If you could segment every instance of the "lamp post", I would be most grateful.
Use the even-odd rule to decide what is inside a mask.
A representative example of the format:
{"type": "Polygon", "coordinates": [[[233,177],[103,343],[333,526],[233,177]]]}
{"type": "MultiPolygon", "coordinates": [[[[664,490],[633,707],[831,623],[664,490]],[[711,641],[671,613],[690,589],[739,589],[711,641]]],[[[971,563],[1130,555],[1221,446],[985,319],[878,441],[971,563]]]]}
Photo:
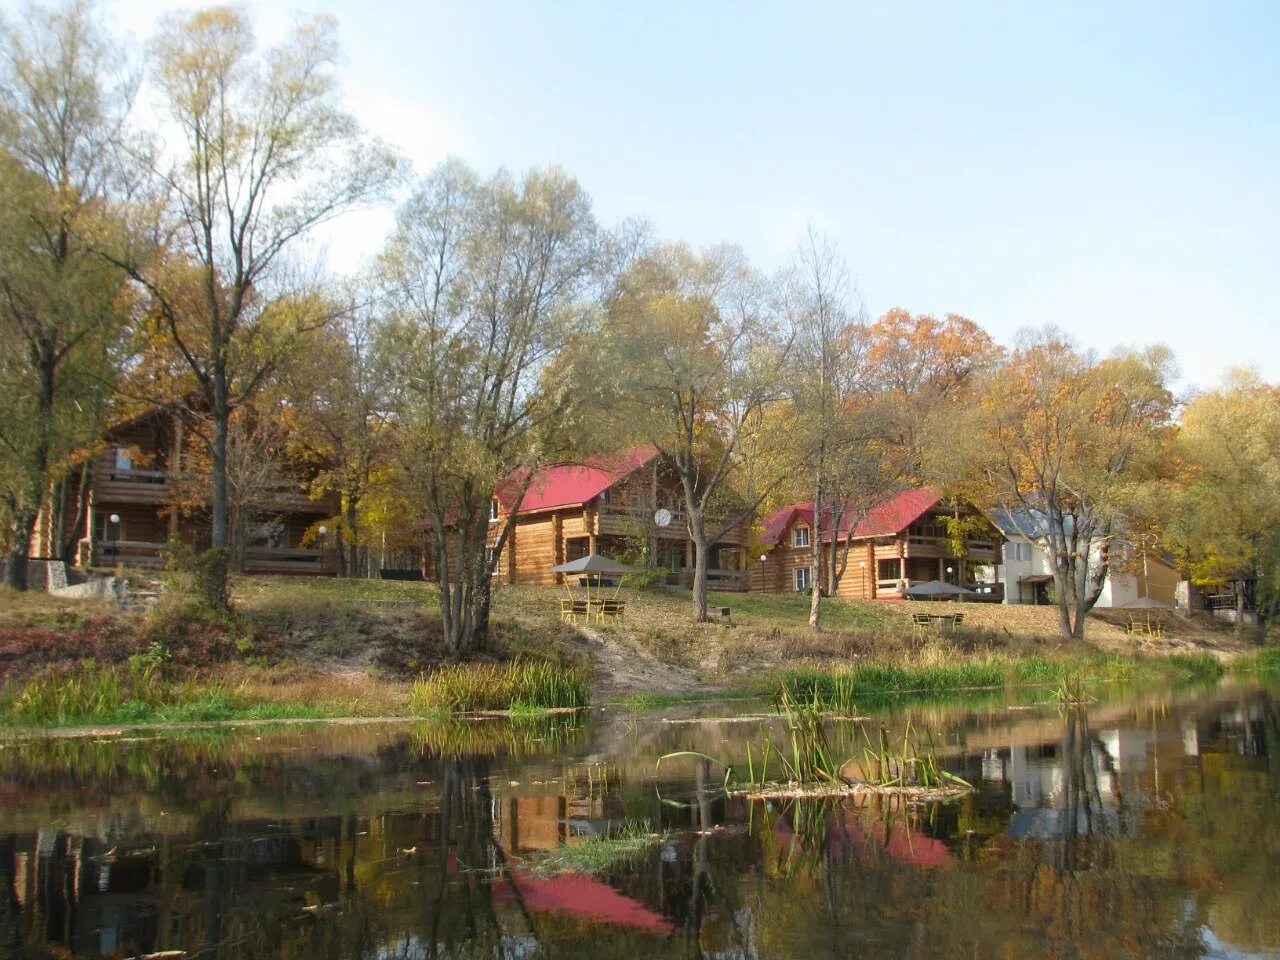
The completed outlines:
{"type": "Polygon", "coordinates": [[[319,566],[323,572],[325,548],[328,529],[326,525],[320,525],[317,531],[319,539],[319,566]]]}

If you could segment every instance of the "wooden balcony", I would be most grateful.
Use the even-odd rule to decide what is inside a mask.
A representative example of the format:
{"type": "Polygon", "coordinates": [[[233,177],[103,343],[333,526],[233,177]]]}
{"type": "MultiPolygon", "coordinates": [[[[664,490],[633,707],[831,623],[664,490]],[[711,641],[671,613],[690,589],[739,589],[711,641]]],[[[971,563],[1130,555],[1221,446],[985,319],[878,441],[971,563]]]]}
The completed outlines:
{"type": "MultiPolygon", "coordinates": [[[[93,473],[93,486],[95,499],[98,504],[164,504],[170,502],[173,492],[173,475],[166,471],[143,469],[122,469],[100,464],[95,466],[93,473]]],[[[283,483],[275,486],[266,493],[258,505],[259,510],[286,513],[309,513],[332,515],[338,512],[337,496],[327,495],[317,500],[309,497],[298,483],[283,483]]]]}
{"type": "MultiPolygon", "coordinates": [[[[949,545],[943,537],[908,536],[903,556],[947,559],[952,556],[949,545]]],[[[985,564],[999,562],[999,549],[996,543],[989,541],[970,540],[966,542],[967,560],[972,563],[985,564]]]]}
{"type": "MultiPolygon", "coordinates": [[[[664,539],[689,540],[686,511],[675,507],[666,507],[672,518],[668,526],[659,528],[652,521],[657,508],[642,505],[602,504],[597,512],[596,533],[605,536],[653,536],[664,539]]],[[[718,540],[718,544],[734,546],[742,545],[745,538],[745,528],[740,526],[728,532],[718,540]]]]}
{"type": "Polygon", "coordinates": [[[683,539],[687,538],[687,526],[684,510],[668,507],[672,520],[666,528],[658,528],[652,521],[657,508],[643,505],[600,504],[597,515],[597,533],[602,535],[641,536],[653,535],[683,539]]]}
{"type": "MultiPolygon", "coordinates": [[[[250,547],[246,551],[246,573],[263,574],[332,575],[336,570],[336,559],[332,549],[250,547]]],[[[159,568],[164,566],[168,544],[146,541],[100,540],[93,543],[90,563],[101,566],[113,566],[117,564],[130,567],[159,568]]]]}
{"type": "Polygon", "coordinates": [[[172,476],[168,471],[140,469],[124,469],[98,464],[94,467],[92,480],[95,499],[100,503],[164,504],[172,497],[172,476]]]}

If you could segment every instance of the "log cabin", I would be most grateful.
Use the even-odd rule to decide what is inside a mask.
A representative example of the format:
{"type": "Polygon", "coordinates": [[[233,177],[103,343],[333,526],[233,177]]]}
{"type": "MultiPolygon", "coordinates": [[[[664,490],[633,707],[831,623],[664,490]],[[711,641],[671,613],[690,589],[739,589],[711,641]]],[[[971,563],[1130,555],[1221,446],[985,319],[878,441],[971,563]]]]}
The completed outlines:
{"type": "MultiPolygon", "coordinates": [[[[100,566],[163,567],[168,544],[177,540],[201,551],[210,547],[207,511],[181,502],[180,490],[184,479],[184,446],[191,436],[189,415],[176,408],[161,405],[111,428],[105,435],[105,449],[88,462],[81,494],[69,509],[79,536],[73,559],[79,567],[100,566]]],[[[323,543],[303,546],[304,536],[311,528],[339,512],[337,497],[331,494],[312,500],[302,480],[279,480],[257,500],[250,520],[244,549],[245,573],[332,575],[337,571],[334,551],[323,543]]],[[[45,512],[33,538],[32,555],[50,557],[62,553],[45,512]]],[[[306,473],[299,465],[285,465],[299,468],[288,472],[306,473]]]]}
{"type": "MultiPolygon", "coordinates": [[[[975,567],[997,568],[1000,560],[998,533],[993,528],[989,538],[967,540],[963,557],[954,556],[939,517],[956,515],[956,507],[945,503],[932,487],[905,490],[864,511],[849,504],[841,515],[837,537],[837,567],[844,567],[835,595],[848,599],[901,599],[909,586],[937,579],[963,586],[972,581],[975,567]]],[[[747,578],[748,590],[779,592],[811,590],[813,537],[829,545],[832,537],[830,509],[823,511],[822,529],[815,530],[813,503],[793,503],[774,512],[764,523],[761,555],[750,567],[747,578]]],[[[820,582],[825,583],[830,548],[824,546],[820,582]]],[[[963,518],[979,513],[966,505],[958,511],[963,518]]]]}
{"type": "MultiPolygon", "coordinates": [[[[695,552],[687,528],[681,485],[653,447],[639,446],[611,455],[538,467],[521,497],[524,474],[513,474],[499,485],[490,510],[491,544],[514,509],[517,517],[498,562],[494,577],[504,583],[549,586],[564,580],[550,568],[594,552],[639,563],[638,557],[647,558],[651,566],[665,570],[668,585],[691,586],[695,552]]],[[[717,590],[744,590],[748,525],[744,523],[727,532],[710,550],[708,583],[717,590]]]]}

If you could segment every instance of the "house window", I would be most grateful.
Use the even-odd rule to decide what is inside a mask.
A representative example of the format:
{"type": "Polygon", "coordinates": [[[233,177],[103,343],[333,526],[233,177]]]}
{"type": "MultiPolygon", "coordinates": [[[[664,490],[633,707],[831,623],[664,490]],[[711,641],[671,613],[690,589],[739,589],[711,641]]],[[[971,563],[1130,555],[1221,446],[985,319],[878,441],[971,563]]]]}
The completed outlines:
{"type": "Polygon", "coordinates": [[[278,520],[273,520],[256,525],[249,531],[248,546],[265,549],[282,549],[287,545],[286,538],[286,526],[278,520]]]}
{"type": "Polygon", "coordinates": [[[794,548],[806,548],[810,546],[810,528],[802,526],[794,528],[792,538],[794,548]]]}
{"type": "Polygon", "coordinates": [[[134,469],[134,460],[129,448],[120,447],[115,449],[114,454],[114,469],[124,471],[134,469]]]}
{"type": "Polygon", "coordinates": [[[492,498],[490,504],[489,519],[490,523],[498,521],[499,517],[499,502],[496,498],[492,498]]]}
{"type": "Polygon", "coordinates": [[[811,567],[805,566],[794,568],[794,573],[795,589],[798,591],[804,591],[812,589],[812,572],[811,567]]]}
{"type": "Polygon", "coordinates": [[[118,514],[113,514],[109,512],[100,512],[94,514],[95,540],[101,542],[111,542],[124,540],[122,522],[118,514]],[[117,519],[112,520],[113,516],[117,519]]]}
{"type": "Polygon", "coordinates": [[[1028,562],[1031,558],[1031,544],[1024,542],[1009,542],[1005,544],[1004,554],[1006,563],[1011,562],[1028,562]]]}
{"type": "Polygon", "coordinates": [[[485,549],[485,561],[487,569],[495,569],[496,548],[493,546],[487,546],[485,549]]]}

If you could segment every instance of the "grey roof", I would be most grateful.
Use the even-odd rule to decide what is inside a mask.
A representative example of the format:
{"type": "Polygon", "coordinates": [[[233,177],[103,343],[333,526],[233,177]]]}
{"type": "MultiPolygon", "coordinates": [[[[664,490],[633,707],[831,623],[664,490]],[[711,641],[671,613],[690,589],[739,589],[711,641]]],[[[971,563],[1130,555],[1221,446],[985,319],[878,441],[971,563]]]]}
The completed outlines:
{"type": "Polygon", "coordinates": [[[1019,507],[1011,509],[994,508],[987,512],[989,517],[1005,537],[1020,536],[1033,541],[1047,538],[1048,532],[1046,515],[1040,511],[1024,507],[1019,507]]]}

